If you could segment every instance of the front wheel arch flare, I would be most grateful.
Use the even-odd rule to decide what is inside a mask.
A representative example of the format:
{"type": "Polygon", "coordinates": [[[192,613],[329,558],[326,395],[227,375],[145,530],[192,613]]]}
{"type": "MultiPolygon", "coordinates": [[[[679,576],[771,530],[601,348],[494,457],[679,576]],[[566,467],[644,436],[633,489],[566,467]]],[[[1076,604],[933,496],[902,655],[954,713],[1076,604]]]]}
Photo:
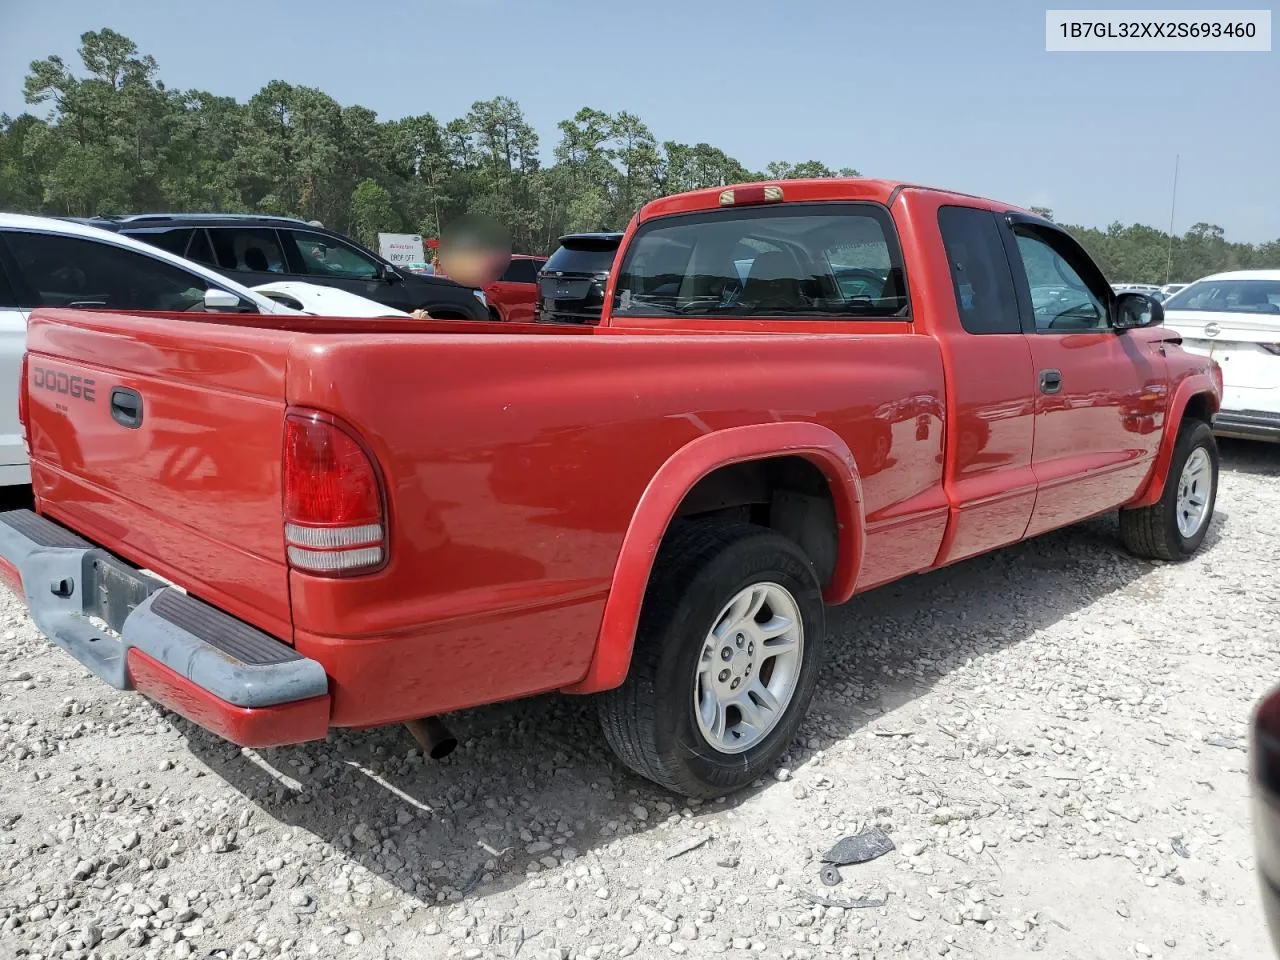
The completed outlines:
{"type": "Polygon", "coordinates": [[[1160,501],[1163,493],[1178,436],[1189,411],[1207,414],[1211,422],[1212,416],[1219,409],[1219,401],[1215,385],[1208,374],[1190,376],[1180,382],[1169,405],[1162,439],[1147,484],[1141,493],[1125,506],[1133,508],[1150,506],[1160,501]]]}

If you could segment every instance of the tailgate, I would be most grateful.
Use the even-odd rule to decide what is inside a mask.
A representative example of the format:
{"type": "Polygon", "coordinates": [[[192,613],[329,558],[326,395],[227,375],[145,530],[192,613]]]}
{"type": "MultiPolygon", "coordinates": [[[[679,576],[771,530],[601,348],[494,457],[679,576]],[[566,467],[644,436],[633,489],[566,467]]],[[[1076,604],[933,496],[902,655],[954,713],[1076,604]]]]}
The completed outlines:
{"type": "Polygon", "coordinates": [[[47,310],[34,313],[28,333],[27,386],[27,429],[37,509],[99,544],[278,637],[291,639],[287,570],[281,521],[285,375],[291,331],[195,321],[183,315],[127,315],[93,311],[47,310]]]}

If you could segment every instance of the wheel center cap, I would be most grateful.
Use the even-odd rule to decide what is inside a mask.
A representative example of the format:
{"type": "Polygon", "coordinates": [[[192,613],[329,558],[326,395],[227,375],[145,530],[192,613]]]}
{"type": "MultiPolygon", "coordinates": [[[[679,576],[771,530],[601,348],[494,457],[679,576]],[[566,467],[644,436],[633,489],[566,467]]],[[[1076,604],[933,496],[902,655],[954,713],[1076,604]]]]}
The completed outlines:
{"type": "Polygon", "coordinates": [[[756,668],[756,639],[743,633],[736,633],[726,638],[718,654],[720,665],[716,675],[717,684],[721,691],[732,696],[738,693],[754,676],[756,668]]]}

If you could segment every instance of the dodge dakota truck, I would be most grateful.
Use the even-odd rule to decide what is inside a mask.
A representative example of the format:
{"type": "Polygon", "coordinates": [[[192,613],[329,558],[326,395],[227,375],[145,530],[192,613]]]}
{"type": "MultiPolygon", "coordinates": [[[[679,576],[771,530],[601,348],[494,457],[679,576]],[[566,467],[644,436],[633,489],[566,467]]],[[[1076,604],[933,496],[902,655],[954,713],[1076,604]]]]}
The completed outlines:
{"type": "Polygon", "coordinates": [[[1199,549],[1212,518],[1219,462],[1210,423],[1221,399],[1221,373],[1210,358],[1186,354],[1149,297],[1115,293],[1078,244],[1055,224],[1002,203],[903,183],[854,179],[768,183],[702,190],[649,202],[627,227],[598,324],[550,325],[38,310],[31,316],[21,415],[29,447],[36,510],[0,515],[0,570],[43,632],[107,683],[140,693],[237,744],[255,747],[318,740],[331,728],[403,723],[420,732],[450,711],[552,691],[596,696],[605,737],[627,767],[680,794],[718,797],[764,774],[794,738],[822,667],[825,608],[869,589],[1117,509],[1123,542],[1137,555],[1177,562],[1199,549]]]}

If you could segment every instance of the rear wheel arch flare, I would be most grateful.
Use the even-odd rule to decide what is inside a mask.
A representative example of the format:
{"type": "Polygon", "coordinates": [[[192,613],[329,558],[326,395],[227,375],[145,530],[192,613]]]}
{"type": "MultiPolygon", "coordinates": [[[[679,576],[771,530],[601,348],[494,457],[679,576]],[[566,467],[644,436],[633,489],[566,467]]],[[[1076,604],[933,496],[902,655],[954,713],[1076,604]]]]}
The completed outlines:
{"type": "MultiPolygon", "coordinates": [[[[626,677],[642,602],[657,552],[686,500],[703,481],[720,470],[763,461],[802,460],[801,477],[810,467],[827,483],[838,536],[838,549],[823,596],[827,603],[842,603],[852,595],[865,544],[861,484],[852,453],[840,437],[824,425],[807,422],[777,422],[736,427],[702,435],[676,451],[656,472],[643,493],[623,540],[590,666],[582,680],[565,688],[566,692],[591,693],[614,688],[626,677]]],[[[812,527],[812,499],[780,508],[793,534],[802,536],[806,523],[812,527]]]]}

